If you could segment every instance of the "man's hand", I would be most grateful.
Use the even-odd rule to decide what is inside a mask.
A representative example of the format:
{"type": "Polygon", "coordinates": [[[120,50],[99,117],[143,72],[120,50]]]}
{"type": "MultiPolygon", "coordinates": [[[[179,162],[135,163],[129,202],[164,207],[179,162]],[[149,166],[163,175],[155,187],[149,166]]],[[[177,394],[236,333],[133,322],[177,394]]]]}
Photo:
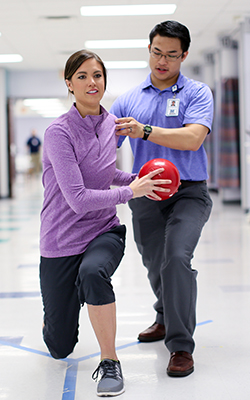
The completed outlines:
{"type": "Polygon", "coordinates": [[[144,135],[144,130],[143,132],[144,125],[135,120],[134,118],[130,117],[126,117],[124,118],[119,118],[115,120],[116,124],[116,134],[119,135],[128,136],[134,139],[137,138],[142,138],[144,135]]]}

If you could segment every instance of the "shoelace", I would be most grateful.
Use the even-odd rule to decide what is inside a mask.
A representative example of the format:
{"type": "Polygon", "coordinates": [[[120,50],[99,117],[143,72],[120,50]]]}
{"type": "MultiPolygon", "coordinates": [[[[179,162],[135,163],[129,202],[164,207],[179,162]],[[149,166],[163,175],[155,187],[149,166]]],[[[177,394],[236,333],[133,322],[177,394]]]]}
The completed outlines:
{"type": "Polygon", "coordinates": [[[105,376],[105,378],[109,378],[120,379],[120,372],[118,366],[118,362],[110,360],[103,360],[92,374],[92,379],[96,381],[97,381],[100,371],[101,369],[102,375],[103,376],[105,376]]]}

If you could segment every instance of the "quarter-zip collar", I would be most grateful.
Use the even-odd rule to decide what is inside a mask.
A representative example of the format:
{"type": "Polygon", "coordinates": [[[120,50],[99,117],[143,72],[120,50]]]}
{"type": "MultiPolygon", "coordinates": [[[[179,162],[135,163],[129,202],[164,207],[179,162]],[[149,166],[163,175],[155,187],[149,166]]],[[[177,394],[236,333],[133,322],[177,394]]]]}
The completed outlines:
{"type": "Polygon", "coordinates": [[[74,103],[68,113],[69,113],[70,118],[78,125],[83,127],[86,129],[97,129],[100,123],[101,124],[109,114],[103,106],[100,106],[100,111],[102,112],[98,115],[87,115],[83,118],[77,109],[75,103],[74,103]]]}

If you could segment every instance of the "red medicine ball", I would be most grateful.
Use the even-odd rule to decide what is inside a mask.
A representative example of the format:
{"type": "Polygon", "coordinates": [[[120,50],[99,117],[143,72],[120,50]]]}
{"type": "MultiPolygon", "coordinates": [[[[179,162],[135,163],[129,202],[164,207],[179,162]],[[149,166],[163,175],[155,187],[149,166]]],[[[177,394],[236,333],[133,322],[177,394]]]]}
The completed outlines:
{"type": "MultiPolygon", "coordinates": [[[[165,159],[157,158],[158,159],[153,159],[144,164],[141,168],[139,172],[139,178],[140,178],[155,170],[160,168],[164,168],[164,171],[156,175],[152,178],[153,180],[158,179],[168,179],[172,181],[172,183],[167,185],[159,185],[163,187],[170,189],[170,192],[162,193],[164,192],[154,191],[163,200],[167,199],[174,195],[177,191],[180,184],[180,177],[179,172],[175,165],[171,162],[165,159]]],[[[156,200],[150,196],[146,196],[151,199],[156,200]]]]}

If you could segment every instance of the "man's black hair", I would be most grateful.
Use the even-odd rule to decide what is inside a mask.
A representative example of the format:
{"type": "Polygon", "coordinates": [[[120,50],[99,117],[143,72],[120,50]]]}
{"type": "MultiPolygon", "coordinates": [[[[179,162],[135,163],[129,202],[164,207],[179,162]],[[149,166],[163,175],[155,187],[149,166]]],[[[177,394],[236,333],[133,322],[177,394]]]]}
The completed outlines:
{"type": "Polygon", "coordinates": [[[178,38],[181,42],[181,47],[183,52],[184,52],[188,51],[190,44],[191,40],[188,28],[185,26],[176,21],[172,21],[171,20],[163,22],[162,22],[156,25],[151,31],[149,35],[150,45],[152,44],[153,38],[157,35],[173,38],[178,38]]]}

